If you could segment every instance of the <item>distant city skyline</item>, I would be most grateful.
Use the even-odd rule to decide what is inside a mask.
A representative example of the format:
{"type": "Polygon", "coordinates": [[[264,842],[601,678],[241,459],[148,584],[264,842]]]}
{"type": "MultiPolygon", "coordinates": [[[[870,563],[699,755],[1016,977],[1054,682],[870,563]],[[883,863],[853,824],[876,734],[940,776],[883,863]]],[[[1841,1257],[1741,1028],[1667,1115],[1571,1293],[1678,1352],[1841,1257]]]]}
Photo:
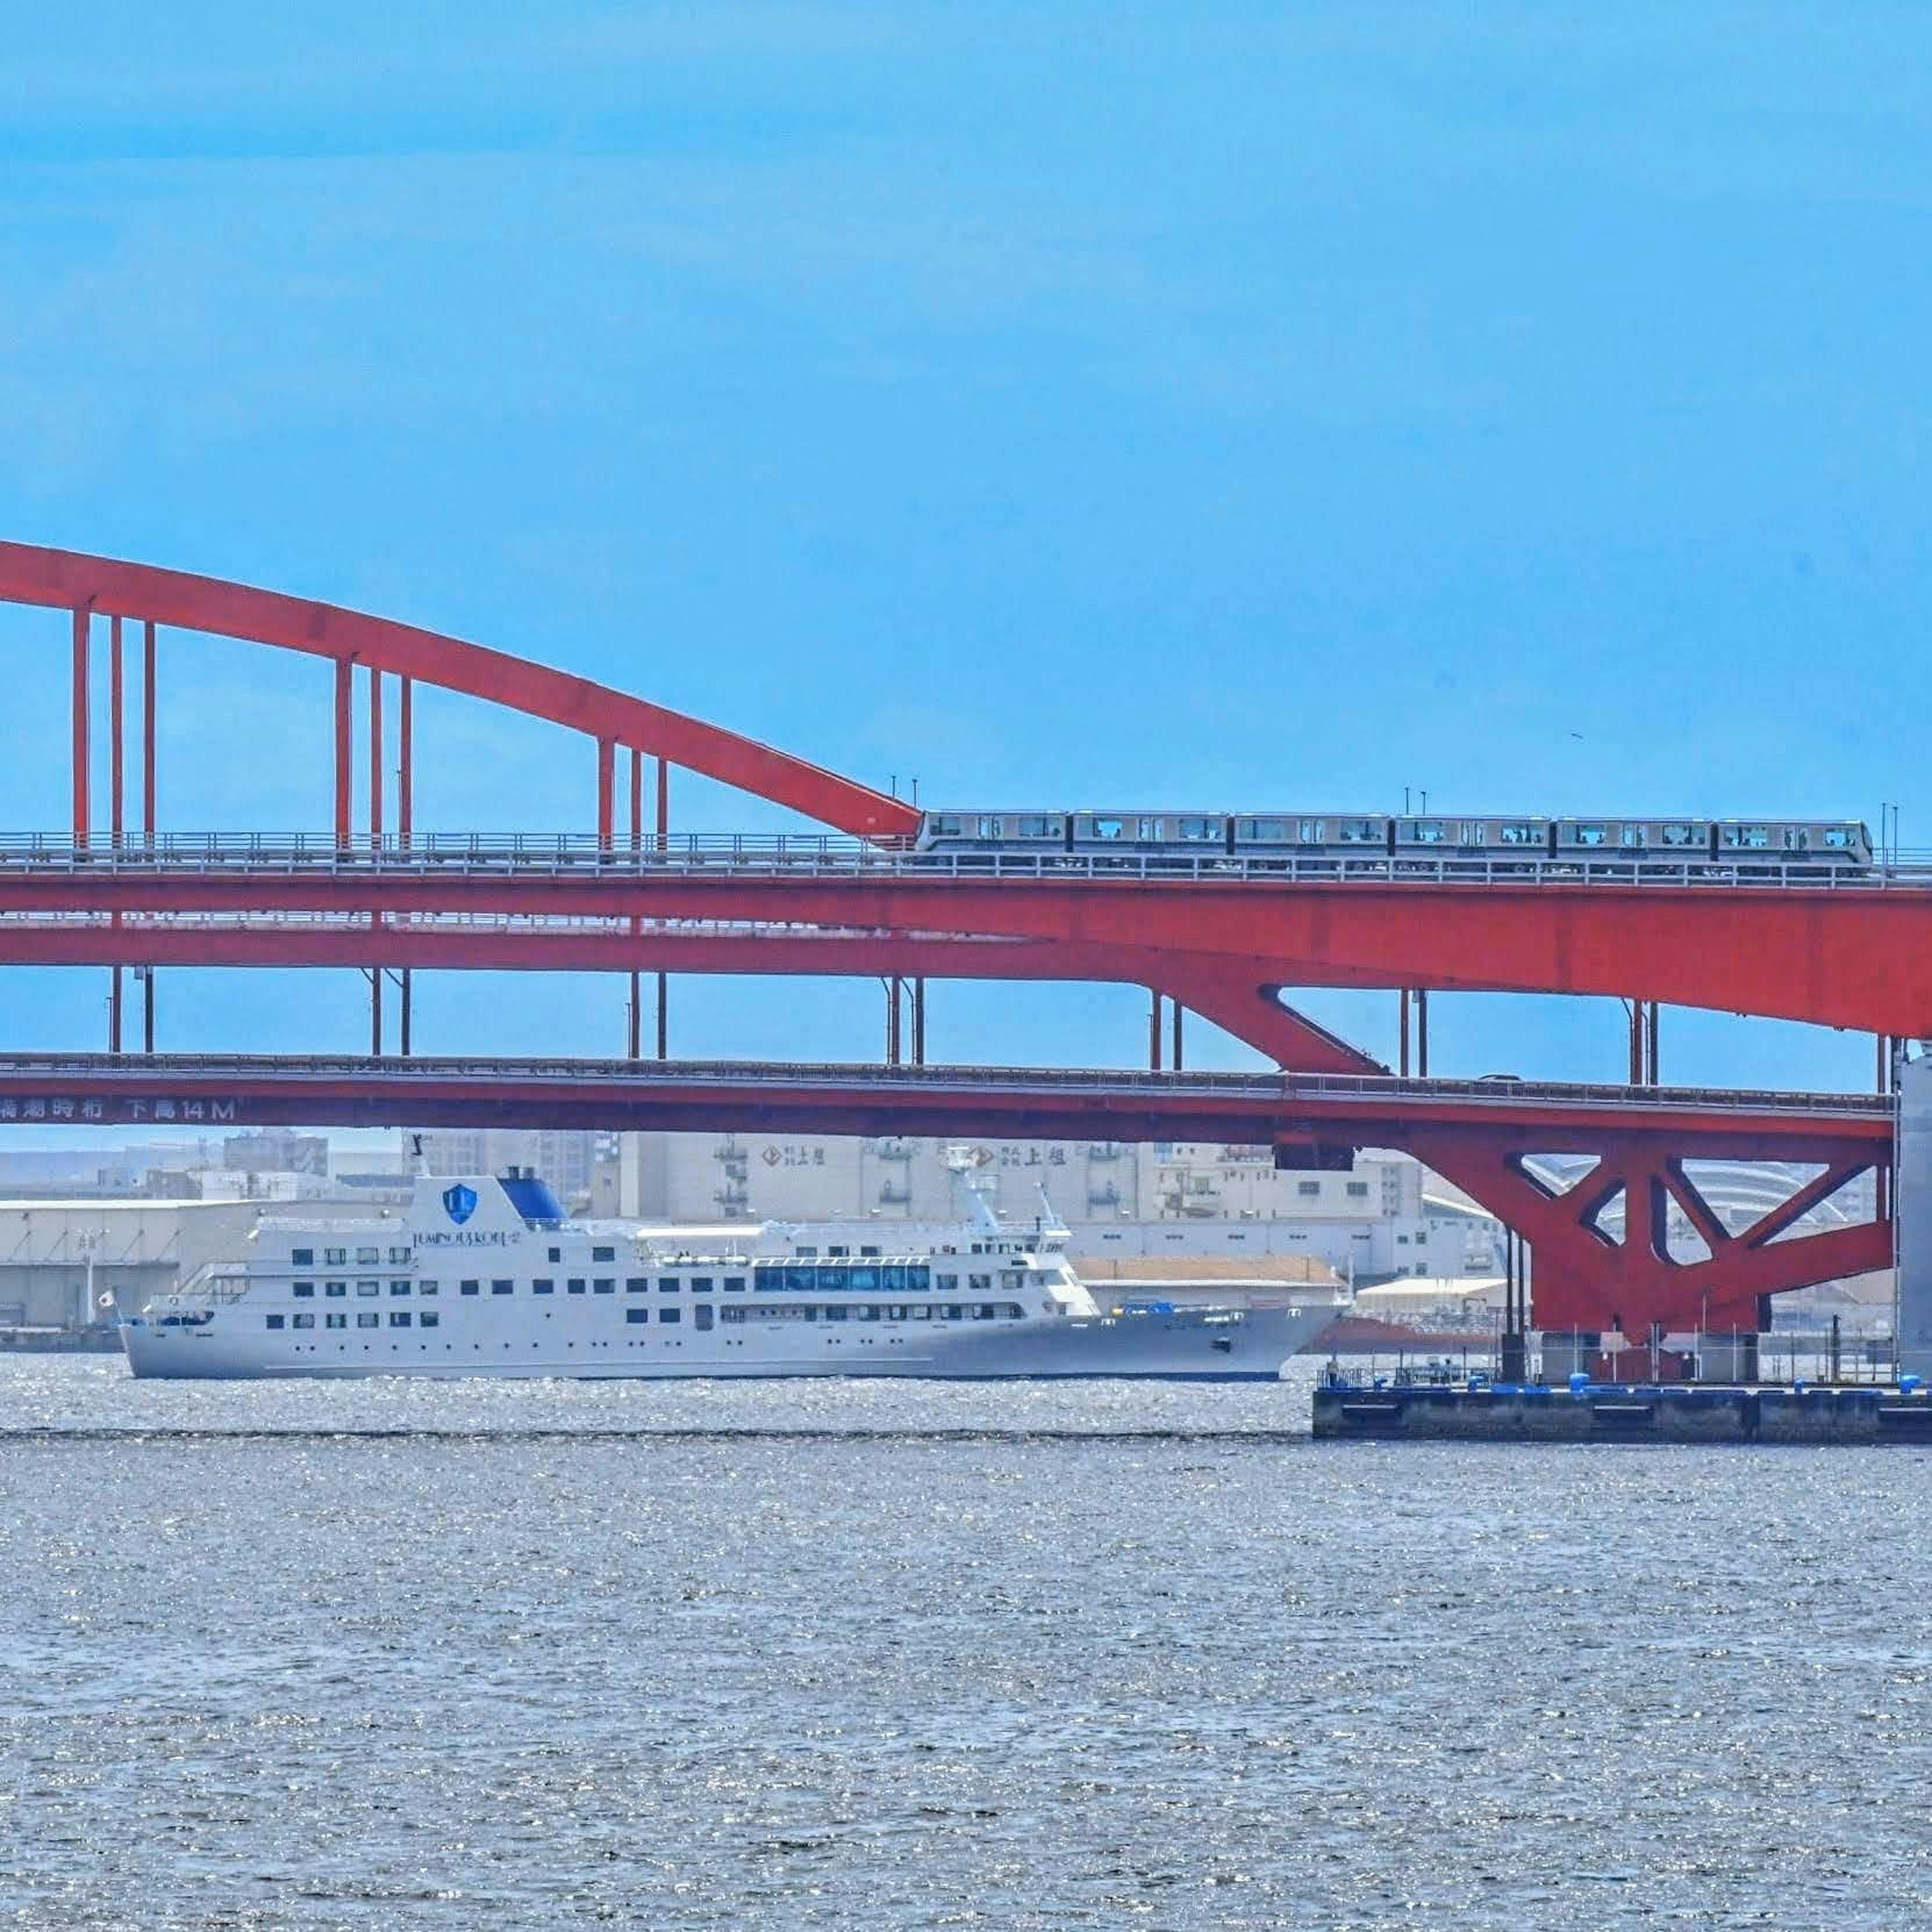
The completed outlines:
{"type": "MultiPolygon", "coordinates": [[[[940,10],[848,4],[668,14],[478,4],[459,36],[429,32],[425,8],[346,0],[323,23],[219,4],[187,16],[98,7],[112,61],[62,14],[10,23],[0,374],[0,534],[207,571],[407,618],[584,672],[932,803],[1393,806],[1426,788],[1436,808],[1878,815],[1888,800],[1932,843],[1932,796],[1913,737],[1932,686],[1920,639],[1927,540],[1923,439],[1932,276],[1918,236],[1932,142],[1922,64],[1897,58],[1888,8],[1780,18],[1742,60],[1731,17],[1646,4],[1574,19],[1350,8],[940,10]]],[[[327,824],[326,671],[172,634],[162,644],[161,818],[184,830],[327,824]]],[[[430,692],[418,703],[418,824],[425,830],[588,830],[594,774],[577,743],[430,692]]],[[[1144,1057],[1145,997],[1130,988],[933,987],[928,1043],[934,1059],[1131,1066],[1144,1057]]],[[[802,1059],[877,1058],[884,1023],[872,982],[673,982],[674,1053],[802,1059]]],[[[355,1050],[368,1035],[358,976],[164,972],[158,1037],[164,1049],[355,1050]]],[[[622,981],[417,976],[419,1051],[621,1052],[622,981]]],[[[1611,1080],[1625,1060],[1614,1004],[1437,995],[1432,1068],[1611,1080]]],[[[65,630],[57,614],[0,610],[12,714],[0,831],[62,823],[65,630]]],[[[1869,1039],[1666,1010],[1665,1078],[1750,1086],[1870,1084],[1869,1039]]],[[[16,974],[0,1048],[100,1045],[104,974],[16,974]]],[[[1313,992],[1305,1010],[1380,1058],[1394,1058],[1395,996],[1313,992]]],[[[768,826],[770,812],[679,775],[673,821],[689,830],[768,826]]],[[[1197,1022],[1191,1063],[1247,1066],[1254,1057],[1197,1022]]]]}

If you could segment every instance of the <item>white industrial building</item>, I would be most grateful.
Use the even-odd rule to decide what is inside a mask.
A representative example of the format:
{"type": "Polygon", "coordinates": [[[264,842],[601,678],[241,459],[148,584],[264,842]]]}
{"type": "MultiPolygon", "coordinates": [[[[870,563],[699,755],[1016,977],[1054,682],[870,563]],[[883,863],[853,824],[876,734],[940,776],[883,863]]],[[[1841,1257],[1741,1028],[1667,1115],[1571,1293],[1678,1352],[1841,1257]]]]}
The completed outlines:
{"type": "Polygon", "coordinates": [[[1497,1267],[1501,1229],[1492,1218],[1441,1187],[1421,1165],[1399,1154],[1364,1153],[1347,1172],[1277,1172],[1268,1150],[1216,1143],[1015,1141],[754,1134],[637,1133],[617,1137],[613,1186],[608,1170],[597,1211],[666,1222],[833,1220],[932,1221],[960,1212],[950,1154],[963,1144],[1001,1211],[1022,1218],[1036,1212],[1041,1194],[1073,1231],[1076,1256],[1306,1257],[1325,1262],[1346,1279],[1489,1274],[1497,1267]]]}

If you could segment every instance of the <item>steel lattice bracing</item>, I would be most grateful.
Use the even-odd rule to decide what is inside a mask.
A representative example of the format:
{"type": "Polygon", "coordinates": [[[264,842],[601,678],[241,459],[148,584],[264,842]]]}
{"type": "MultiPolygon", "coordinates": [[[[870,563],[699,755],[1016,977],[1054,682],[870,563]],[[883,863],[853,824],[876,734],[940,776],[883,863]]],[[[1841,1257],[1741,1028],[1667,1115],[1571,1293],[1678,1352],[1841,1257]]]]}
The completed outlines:
{"type": "MultiPolygon", "coordinates": [[[[1464,867],[1361,866],[1342,879],[1195,865],[1182,877],[1101,866],[1019,868],[1000,877],[909,862],[878,844],[771,860],[668,837],[665,771],[677,763],[851,834],[890,842],[916,826],[912,808],[780,752],[570,674],[416,628],[203,577],[30,546],[0,544],[0,598],[70,613],[75,706],[71,841],[34,853],[0,842],[0,963],[99,963],[118,971],[166,964],[352,965],[374,975],[424,968],[885,975],[1115,982],[1151,988],[1294,1069],[1340,1073],[1382,1069],[1282,1004],[1278,989],[1295,985],[1576,992],[1778,1016],[1896,1034],[1932,1034],[1932,877],[1889,872],[1855,886],[1760,870],[1728,884],[1694,874],[1504,877],[1464,867]],[[170,850],[157,830],[153,750],[157,626],[238,638],[334,661],[336,832],[304,855],[170,850]],[[426,681],[579,731],[593,748],[598,832],[592,850],[502,863],[429,850],[410,809],[411,688],[426,681]],[[140,626],[143,751],[137,825],[124,824],[123,632],[140,626]],[[94,618],[110,626],[109,824],[90,786],[94,618]],[[368,839],[350,842],[357,678],[368,682],[368,839]],[[400,780],[386,819],[382,680],[394,679],[400,780]],[[657,760],[656,830],[646,830],[645,755],[657,760]]],[[[1590,1154],[1636,1206],[1630,1238],[1610,1244],[1580,1202],[1536,1186],[1523,1157],[1557,1148],[1548,1112],[1498,1102],[1472,1118],[1436,1108],[1323,1114],[1305,1095],[1284,1104],[1274,1138],[1407,1147],[1532,1240],[1541,1322],[1581,1328],[1732,1317],[1761,1294],[1881,1264],[1886,1224],[1773,1241],[1781,1226],[1713,1236],[1707,1261],[1675,1263],[1652,1234],[1666,1201],[1704,1228],[1681,1162],[1701,1153],[1816,1160],[1840,1178],[1885,1159],[1882,1127],[1820,1127],[1809,1156],[1721,1102],[1646,1124],[1595,1115],[1562,1122],[1562,1150],[1590,1154]]],[[[529,1105],[530,1090],[506,1082],[502,1106],[529,1105]]]]}

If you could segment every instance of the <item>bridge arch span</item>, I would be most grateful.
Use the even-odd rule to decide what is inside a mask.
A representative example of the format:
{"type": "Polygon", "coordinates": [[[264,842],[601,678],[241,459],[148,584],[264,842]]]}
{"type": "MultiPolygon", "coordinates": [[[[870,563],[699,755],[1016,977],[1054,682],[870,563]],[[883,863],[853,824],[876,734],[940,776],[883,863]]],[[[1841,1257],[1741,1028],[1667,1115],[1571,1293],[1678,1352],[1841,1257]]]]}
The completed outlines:
{"type": "Polygon", "coordinates": [[[16,542],[0,542],[0,600],[74,611],[77,626],[94,614],[208,634],[301,652],[470,695],[582,733],[604,745],[640,752],[781,805],[838,830],[861,836],[909,835],[920,817],[913,806],[788,753],[614,688],[483,645],[326,603],[181,571],[16,542]]]}

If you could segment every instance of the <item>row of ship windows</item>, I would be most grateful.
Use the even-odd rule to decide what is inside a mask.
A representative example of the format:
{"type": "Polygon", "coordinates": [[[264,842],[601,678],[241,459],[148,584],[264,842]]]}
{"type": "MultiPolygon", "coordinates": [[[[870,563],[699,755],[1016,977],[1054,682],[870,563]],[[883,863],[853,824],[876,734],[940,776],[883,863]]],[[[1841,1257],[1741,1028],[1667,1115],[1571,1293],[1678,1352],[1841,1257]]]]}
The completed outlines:
{"type": "MultiPolygon", "coordinates": [[[[298,1312],[287,1317],[277,1312],[266,1316],[266,1327],[272,1331],[292,1327],[295,1330],[314,1329],[317,1324],[316,1315],[311,1312],[298,1312]]],[[[350,1324],[347,1312],[326,1311],[322,1316],[322,1325],[328,1330],[344,1329],[350,1324]]],[[[382,1326],[382,1316],[379,1311],[363,1311],[356,1313],[354,1325],[364,1330],[382,1326]]],[[[406,1328],[413,1325],[411,1311],[392,1310],[388,1318],[390,1328],[406,1328]]],[[[436,1311],[424,1310],[413,1316],[413,1324],[428,1329],[440,1325],[440,1316],[436,1311]]]]}
{"type": "MultiPolygon", "coordinates": [[[[353,1250],[355,1265],[378,1264],[384,1258],[383,1250],[376,1246],[359,1246],[353,1250]]],[[[350,1250],[345,1247],[324,1247],[320,1265],[350,1265],[350,1250]]],[[[316,1266],[316,1250],[312,1247],[296,1247],[291,1250],[291,1265],[297,1268],[316,1266]]],[[[386,1259],[390,1264],[406,1264],[412,1259],[412,1249],[406,1246],[391,1246],[386,1250],[386,1259]]],[[[592,1246],[590,1256],[592,1262],[610,1262],[616,1259],[614,1245],[598,1245],[592,1246]]],[[[548,1250],[548,1258],[553,1263],[562,1260],[562,1250],[554,1247],[548,1250]]]]}
{"type": "MultiPolygon", "coordinates": [[[[724,1323],[805,1322],[904,1322],[1021,1319],[1025,1312],[1020,1304],[984,1302],[975,1304],[800,1304],[725,1308],[720,1312],[724,1323]]],[[[678,1310],[661,1308],[658,1318],[675,1318],[678,1310]]],[[[648,1311],[627,1310],[627,1318],[635,1321],[648,1311]]]]}
{"type": "MultiPolygon", "coordinates": [[[[994,1283],[991,1273],[969,1273],[964,1276],[911,1264],[878,1266],[788,1264],[755,1268],[751,1282],[757,1292],[898,1292],[982,1293],[990,1292],[994,1283]]],[[[656,1285],[661,1293],[710,1294],[718,1286],[718,1277],[659,1276],[656,1285]]],[[[391,1297],[435,1297],[440,1292],[438,1280],[390,1279],[387,1289],[391,1297]]],[[[566,1277],[562,1285],[567,1294],[614,1294],[618,1286],[615,1277],[566,1277]]],[[[322,1298],[347,1298],[351,1284],[344,1280],[320,1282],[322,1298]]],[[[352,1283],[357,1298],[379,1298],[384,1286],[380,1280],[362,1279],[352,1283]]],[[[291,1292],[296,1300],[316,1299],[319,1285],[313,1280],[293,1281],[291,1292]]],[[[556,1278],[538,1277],[528,1284],[533,1295],[554,1295],[559,1288],[556,1278]]],[[[490,1280],[488,1292],[495,1295],[512,1295],[517,1285],[512,1279],[490,1280]]],[[[649,1292],[650,1277],[626,1277],[625,1292],[633,1294],[649,1292]]],[[[464,1279],[457,1284],[460,1295],[478,1296],[484,1288],[480,1279],[464,1279]]],[[[748,1280],[742,1275],[722,1277],[725,1293],[745,1292],[748,1280]]],[[[1024,1286],[1022,1270],[1003,1270],[1003,1286],[1013,1289],[1024,1286]]]]}
{"type": "MultiPolygon", "coordinates": [[[[807,1304],[758,1308],[727,1307],[720,1314],[724,1324],[790,1321],[812,1322],[995,1320],[1023,1318],[1024,1310],[1018,1303],[858,1304],[807,1304]]],[[[264,1318],[268,1330],[312,1330],[318,1325],[314,1312],[299,1310],[290,1316],[271,1312],[264,1318]]],[[[387,1323],[391,1328],[435,1328],[440,1324],[436,1311],[390,1310],[387,1323]]],[[[656,1318],[660,1326],[682,1326],[684,1310],[676,1306],[659,1306],[656,1318]]],[[[348,1312],[325,1311],[321,1325],[328,1330],[349,1327],[348,1312]]],[[[383,1325],[380,1311],[361,1311],[356,1314],[355,1326],[362,1330],[383,1325]]],[[[632,1307],[626,1310],[626,1322],[642,1326],[652,1319],[650,1307],[632,1307]]],[[[696,1327],[704,1330],[712,1327],[712,1308],[701,1306],[693,1310],[696,1327]]]]}

